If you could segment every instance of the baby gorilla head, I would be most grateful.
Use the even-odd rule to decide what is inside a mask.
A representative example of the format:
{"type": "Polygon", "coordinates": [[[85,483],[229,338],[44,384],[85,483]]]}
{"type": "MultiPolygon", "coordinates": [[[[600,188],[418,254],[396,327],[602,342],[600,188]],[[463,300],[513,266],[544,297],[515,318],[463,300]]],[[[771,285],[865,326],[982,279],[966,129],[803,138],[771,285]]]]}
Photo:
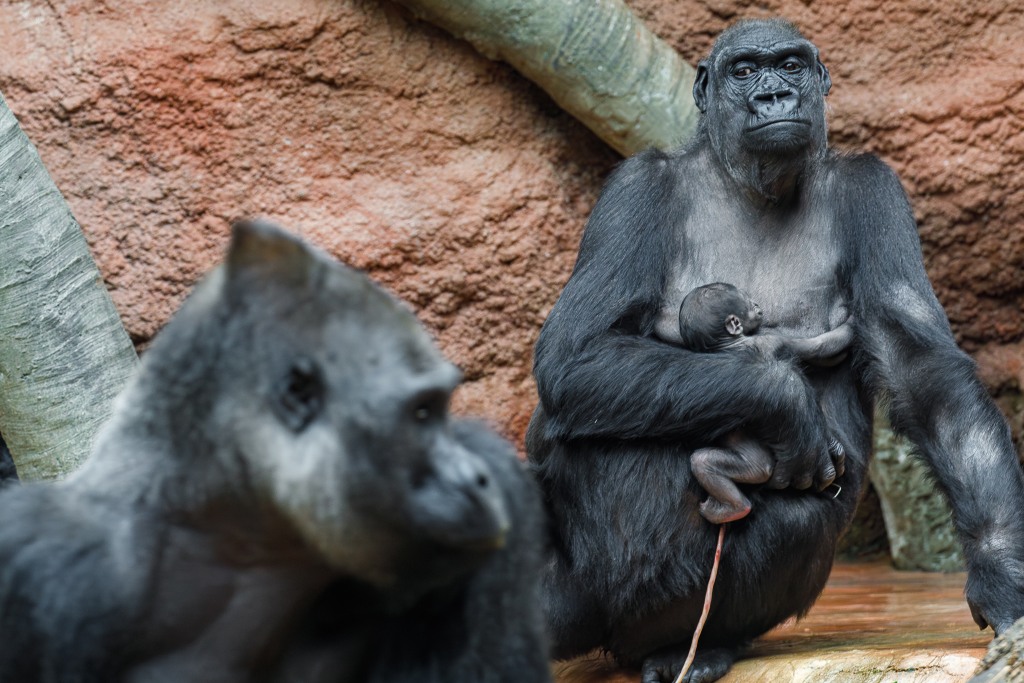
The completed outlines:
{"type": "Polygon", "coordinates": [[[734,344],[739,338],[756,333],[760,327],[763,316],[760,306],[745,292],[730,284],[718,282],[695,288],[684,297],[679,309],[679,329],[683,346],[694,351],[703,352],[718,350],[734,344]]]}

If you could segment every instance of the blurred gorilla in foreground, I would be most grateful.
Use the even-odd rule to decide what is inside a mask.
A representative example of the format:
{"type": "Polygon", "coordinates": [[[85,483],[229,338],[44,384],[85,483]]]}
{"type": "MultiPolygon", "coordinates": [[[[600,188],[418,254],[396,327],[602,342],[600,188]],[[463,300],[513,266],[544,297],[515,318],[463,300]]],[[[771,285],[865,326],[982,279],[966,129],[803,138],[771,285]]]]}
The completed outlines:
{"type": "Polygon", "coordinates": [[[509,445],[479,425],[449,418],[448,403],[461,374],[445,361],[412,314],[363,276],[314,251],[271,225],[250,222],[236,225],[226,262],[204,281],[159,336],[99,437],[90,460],[65,482],[14,487],[0,497],[0,680],[22,683],[201,681],[205,683],[391,681],[550,681],[539,592],[540,501],[509,445]]]}

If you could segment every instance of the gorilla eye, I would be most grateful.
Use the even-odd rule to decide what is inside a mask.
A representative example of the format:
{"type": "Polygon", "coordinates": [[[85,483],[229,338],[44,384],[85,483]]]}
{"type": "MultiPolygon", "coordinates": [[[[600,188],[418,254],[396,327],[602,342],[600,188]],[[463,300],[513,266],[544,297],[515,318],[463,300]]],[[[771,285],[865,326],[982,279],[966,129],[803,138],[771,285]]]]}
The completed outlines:
{"type": "Polygon", "coordinates": [[[740,78],[746,78],[754,74],[754,70],[751,66],[739,66],[733,70],[733,76],[740,78]]]}
{"type": "Polygon", "coordinates": [[[788,73],[794,73],[800,71],[802,67],[800,63],[794,60],[788,60],[781,66],[782,70],[788,73]]]}
{"type": "Polygon", "coordinates": [[[319,369],[311,359],[303,357],[295,360],[280,383],[274,404],[275,411],[284,424],[295,433],[302,430],[322,411],[324,395],[324,386],[319,369]]]}
{"type": "Polygon", "coordinates": [[[443,419],[447,410],[448,396],[447,392],[430,390],[418,395],[409,403],[412,418],[416,423],[425,424],[443,419]]]}

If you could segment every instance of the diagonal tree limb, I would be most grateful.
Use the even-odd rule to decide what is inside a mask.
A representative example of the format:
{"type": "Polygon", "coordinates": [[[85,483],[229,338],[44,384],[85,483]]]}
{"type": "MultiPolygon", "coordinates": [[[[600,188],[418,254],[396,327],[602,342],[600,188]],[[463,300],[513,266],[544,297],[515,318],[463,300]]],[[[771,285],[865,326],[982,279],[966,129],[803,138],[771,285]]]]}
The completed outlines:
{"type": "Polygon", "coordinates": [[[551,0],[397,0],[418,16],[469,42],[488,58],[504,60],[543,89],[561,106],[617,151],[627,156],[650,146],[669,149],[687,140],[695,130],[698,114],[691,95],[695,72],[672,48],[651,33],[621,0],[557,1],[551,0]]]}
{"type": "Polygon", "coordinates": [[[110,413],[112,401],[137,363],[136,355],[90,253],[84,235],[47,172],[37,152],[0,95],[0,432],[10,449],[21,479],[56,479],[70,472],[88,455],[94,433],[110,413]]]}

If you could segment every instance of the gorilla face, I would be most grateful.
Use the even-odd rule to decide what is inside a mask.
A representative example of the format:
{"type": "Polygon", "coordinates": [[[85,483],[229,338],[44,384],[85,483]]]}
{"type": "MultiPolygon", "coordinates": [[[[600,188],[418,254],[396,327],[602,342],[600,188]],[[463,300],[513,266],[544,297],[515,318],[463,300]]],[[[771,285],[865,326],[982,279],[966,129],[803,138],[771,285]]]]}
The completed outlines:
{"type": "Polygon", "coordinates": [[[466,572],[503,545],[510,523],[505,496],[483,456],[459,441],[447,408],[462,374],[444,357],[411,312],[362,275],[323,256],[273,226],[254,222],[237,226],[225,270],[204,289],[222,287],[224,291],[216,302],[233,313],[218,315],[232,341],[217,388],[234,399],[215,402],[218,407],[209,418],[245,464],[244,472],[261,499],[268,501],[328,563],[368,582],[394,582],[401,572],[410,571],[425,585],[448,581],[452,572],[466,572]]]}
{"type": "Polygon", "coordinates": [[[708,58],[700,63],[694,89],[695,102],[703,113],[702,126],[722,159],[782,156],[804,152],[815,153],[825,148],[827,131],[824,110],[824,99],[831,85],[828,70],[819,62],[817,49],[790,24],[780,21],[744,21],[722,34],[708,58]]]}
{"type": "Polygon", "coordinates": [[[763,311],[758,303],[744,290],[737,290],[738,295],[736,299],[737,306],[735,314],[740,322],[740,329],[739,334],[746,335],[751,335],[758,332],[763,321],[763,311]]]}
{"type": "Polygon", "coordinates": [[[740,144],[750,151],[778,154],[800,150],[812,144],[816,119],[823,118],[814,115],[822,109],[813,100],[814,91],[806,86],[813,77],[811,66],[814,62],[808,44],[794,43],[769,50],[745,49],[726,59],[721,77],[729,100],[736,103],[735,116],[741,128],[740,144]],[[801,96],[806,90],[808,97],[801,96]]]}

